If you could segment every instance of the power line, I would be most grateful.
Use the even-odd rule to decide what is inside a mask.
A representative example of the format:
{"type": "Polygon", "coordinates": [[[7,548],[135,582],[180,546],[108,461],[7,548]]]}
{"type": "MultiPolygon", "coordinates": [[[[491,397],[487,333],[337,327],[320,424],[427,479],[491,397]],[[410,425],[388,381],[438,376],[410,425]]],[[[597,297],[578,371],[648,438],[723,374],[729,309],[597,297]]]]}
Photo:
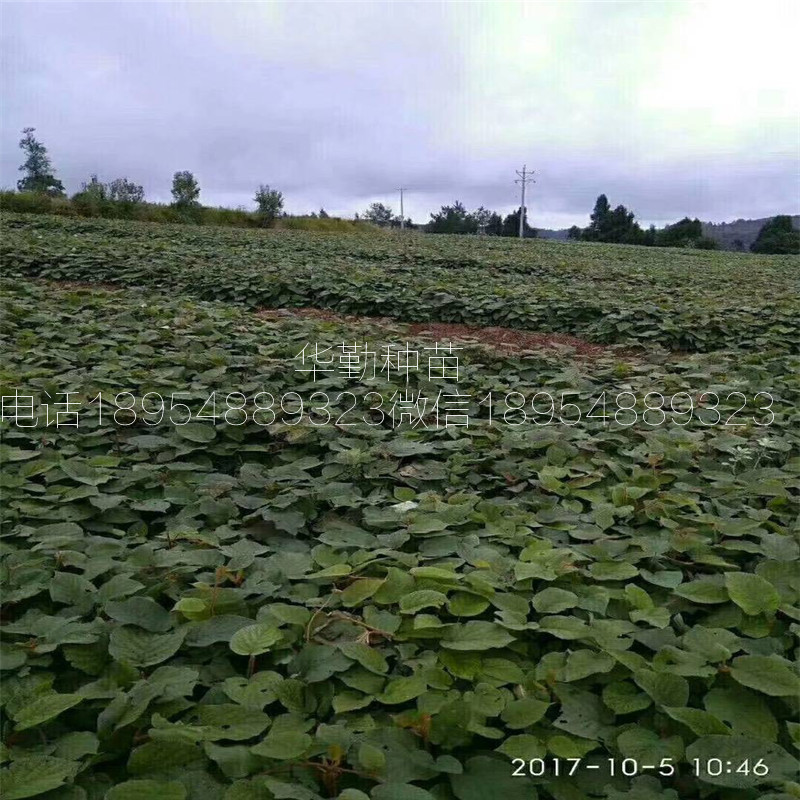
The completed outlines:
{"type": "Polygon", "coordinates": [[[526,212],[525,201],[526,185],[529,183],[536,183],[533,177],[534,171],[527,172],[527,168],[525,164],[522,171],[516,170],[516,174],[520,177],[514,182],[521,185],[521,200],[520,207],[519,230],[519,238],[524,238],[524,228],[526,212]]]}

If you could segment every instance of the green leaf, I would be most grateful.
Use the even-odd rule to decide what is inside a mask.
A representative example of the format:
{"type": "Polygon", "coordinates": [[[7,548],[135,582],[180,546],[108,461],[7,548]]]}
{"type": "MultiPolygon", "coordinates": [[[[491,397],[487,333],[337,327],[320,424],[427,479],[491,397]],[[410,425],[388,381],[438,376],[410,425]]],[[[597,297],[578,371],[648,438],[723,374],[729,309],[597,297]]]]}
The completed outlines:
{"type": "Polygon", "coordinates": [[[638,691],[636,687],[627,681],[619,681],[605,686],[602,692],[602,697],[604,704],[617,714],[626,714],[645,709],[652,704],[652,700],[648,694],[638,691]]]}
{"type": "Polygon", "coordinates": [[[589,567],[589,573],[594,580],[605,581],[612,581],[627,580],[638,576],[638,570],[634,565],[624,562],[596,562],[589,567]]]}
{"type": "Polygon", "coordinates": [[[213,441],[216,437],[216,430],[212,425],[203,423],[189,422],[185,424],[173,426],[175,431],[179,437],[183,438],[195,443],[205,444],[213,441]]]}
{"type": "Polygon", "coordinates": [[[371,772],[381,770],[385,767],[386,761],[386,757],[384,751],[378,747],[367,742],[363,742],[358,749],[358,761],[365,769],[371,772]]]}
{"type": "Polygon", "coordinates": [[[16,759],[7,769],[0,770],[0,796],[5,800],[18,800],[39,795],[63,785],[77,770],[79,764],[75,762],[49,756],[29,756],[16,759]]]}
{"type": "Polygon", "coordinates": [[[436,800],[433,794],[425,789],[411,784],[391,783],[379,784],[373,788],[370,795],[373,800],[436,800]]]}
{"type": "Polygon", "coordinates": [[[167,782],[145,779],[139,780],[129,780],[114,786],[106,793],[104,800],[156,800],[185,800],[187,792],[183,784],[176,781],[167,782]]]}
{"type": "Polygon", "coordinates": [[[522,699],[513,701],[509,703],[501,714],[501,718],[509,729],[521,729],[526,728],[539,721],[543,717],[550,705],[549,703],[531,697],[527,697],[522,699]]]}
{"type": "Polygon", "coordinates": [[[634,759],[640,764],[652,763],[659,764],[664,759],[670,759],[677,762],[683,755],[683,740],[678,736],[662,737],[654,731],[637,725],[626,729],[616,739],[617,746],[624,757],[634,759]]]}
{"type": "Polygon", "coordinates": [[[714,688],[705,696],[703,701],[706,708],[713,715],[729,724],[735,733],[776,742],[778,735],[778,723],[767,702],[763,697],[743,687],[734,685],[726,688],[714,688]]]}
{"type": "Polygon", "coordinates": [[[701,578],[679,586],[673,591],[676,595],[695,603],[704,604],[714,604],[726,602],[728,599],[728,594],[723,584],[715,577],[713,578],[701,578]]]}
{"type": "Polygon", "coordinates": [[[339,644],[340,650],[349,658],[357,662],[363,667],[371,672],[380,675],[385,674],[388,670],[388,665],[386,660],[382,654],[376,649],[361,642],[345,642],[339,644]]]}
{"type": "Polygon", "coordinates": [[[496,752],[502,753],[512,759],[522,759],[526,761],[537,758],[544,758],[547,754],[547,747],[540,739],[535,736],[528,734],[519,734],[508,737],[496,750],[496,752]]]}
{"type": "Polygon", "coordinates": [[[564,670],[564,681],[569,682],[580,680],[593,674],[609,672],[616,664],[615,660],[607,654],[585,649],[581,649],[571,653],[568,657],[564,670]]]}
{"type": "Polygon", "coordinates": [[[506,630],[495,623],[480,621],[468,621],[470,622],[449,627],[442,639],[442,646],[452,650],[479,651],[505,647],[513,641],[514,637],[506,630]]]}
{"type": "Polygon", "coordinates": [[[512,770],[506,759],[480,755],[469,759],[462,774],[449,776],[453,792],[457,800],[486,800],[486,798],[500,797],[504,800],[535,800],[538,796],[536,790],[527,779],[512,776],[512,770]]]}
{"type": "Polygon", "coordinates": [[[278,731],[272,730],[264,740],[251,748],[251,752],[259,756],[279,760],[291,760],[301,757],[309,748],[314,740],[307,734],[295,731],[278,731]]]}
{"type": "Polygon", "coordinates": [[[534,595],[531,602],[535,610],[541,614],[557,614],[561,612],[575,607],[579,602],[578,596],[573,592],[554,587],[548,587],[548,588],[534,595]]]}
{"type": "Polygon", "coordinates": [[[238,629],[230,641],[230,648],[235,654],[246,656],[260,655],[266,652],[283,638],[280,630],[274,626],[258,623],[238,629]]]}
{"type": "Polygon", "coordinates": [[[669,673],[663,673],[646,670],[640,670],[633,673],[634,680],[659,706],[680,707],[687,705],[690,690],[688,682],[681,676],[669,673]]]}
{"type": "Polygon", "coordinates": [[[391,680],[386,686],[384,690],[376,699],[383,704],[392,705],[404,703],[425,693],[427,686],[425,682],[422,678],[415,675],[410,677],[402,677],[391,680]]]}
{"type": "Polygon", "coordinates": [[[107,615],[118,622],[128,625],[134,625],[152,632],[162,633],[169,629],[171,622],[170,614],[150,597],[134,596],[121,601],[110,601],[105,604],[104,610],[107,615]]]}
{"type": "Polygon", "coordinates": [[[780,605],[780,596],[773,585],[758,575],[739,572],[726,572],[725,577],[725,583],[730,599],[747,614],[752,616],[764,613],[774,613],[780,605]]]}
{"type": "Polygon", "coordinates": [[[59,715],[63,712],[79,703],[84,699],[82,695],[76,694],[65,694],[49,693],[36,698],[30,703],[25,705],[12,715],[15,721],[15,729],[19,731],[41,724],[59,715]]]}
{"type": "Polygon", "coordinates": [[[109,473],[104,473],[92,467],[83,459],[76,458],[60,462],[61,469],[72,479],[80,483],[92,486],[98,486],[111,480],[114,476],[109,473]]]}
{"type": "Polygon", "coordinates": [[[196,711],[193,716],[201,726],[208,727],[204,739],[208,741],[230,740],[235,741],[249,739],[262,733],[270,725],[270,718],[260,710],[224,703],[226,704],[202,704],[196,707],[196,711]]]}
{"type": "Polygon", "coordinates": [[[447,601],[447,596],[439,591],[431,590],[418,590],[401,597],[399,605],[402,613],[411,614],[417,613],[420,609],[431,607],[438,608],[444,605],[447,601]]]}
{"type": "Polygon", "coordinates": [[[561,639],[570,640],[585,638],[590,634],[590,630],[586,623],[577,617],[562,615],[555,615],[542,618],[539,623],[540,630],[551,635],[561,639]]]}
{"type": "Polygon", "coordinates": [[[460,591],[454,593],[448,600],[448,610],[451,615],[458,617],[467,617],[476,616],[484,612],[489,606],[489,600],[474,594],[460,591]]]}
{"type": "Polygon", "coordinates": [[[342,602],[345,606],[350,607],[361,605],[365,600],[374,595],[384,582],[384,579],[366,578],[362,578],[353,582],[342,592],[341,597],[342,602]]]}
{"type": "Polygon", "coordinates": [[[800,693],[800,678],[784,659],[776,657],[745,655],[733,660],[730,670],[732,677],[741,684],[771,696],[783,697],[796,696],[800,693]]]}
{"type": "Polygon", "coordinates": [[[680,708],[664,707],[663,710],[673,719],[685,725],[694,733],[699,736],[708,735],[728,735],[732,732],[722,721],[709,712],[693,708],[680,708]]]}
{"type": "Polygon", "coordinates": [[[206,760],[202,750],[194,743],[181,740],[151,740],[133,750],[130,755],[127,766],[129,774],[136,775],[146,775],[154,773],[180,769],[206,760]]]}
{"type": "Polygon", "coordinates": [[[165,661],[176,653],[182,644],[185,634],[184,629],[161,635],[129,627],[116,627],[111,634],[109,644],[109,653],[115,661],[128,663],[134,666],[145,667],[161,663],[165,661]]]}

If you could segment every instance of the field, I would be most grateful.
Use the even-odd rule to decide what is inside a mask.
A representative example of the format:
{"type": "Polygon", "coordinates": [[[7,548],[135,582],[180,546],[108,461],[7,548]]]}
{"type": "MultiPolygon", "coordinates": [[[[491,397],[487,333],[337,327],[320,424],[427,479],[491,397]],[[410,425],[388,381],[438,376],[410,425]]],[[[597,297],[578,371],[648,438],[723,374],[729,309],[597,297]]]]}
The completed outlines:
{"type": "Polygon", "coordinates": [[[218,300],[256,307],[315,307],[362,315],[384,314],[406,321],[445,321],[571,333],[596,342],[654,343],[685,351],[708,351],[735,346],[742,349],[800,349],[800,276],[795,256],[756,256],[702,251],[545,242],[534,243],[458,236],[347,234],[324,235],[203,228],[6,214],[0,257],[26,275],[78,281],[107,282],[158,289],[202,299],[218,300]]]}
{"type": "Polygon", "coordinates": [[[450,237],[245,231],[4,214],[0,387],[5,409],[31,395],[31,416],[2,422],[2,797],[127,800],[368,800],[590,800],[786,800],[797,796],[800,686],[795,638],[800,617],[800,270],[799,259],[681,250],[450,237]],[[356,377],[342,370],[345,345],[364,343],[390,357],[389,369],[356,377]],[[471,329],[448,350],[454,322],[554,335],[523,339],[471,329]]]}

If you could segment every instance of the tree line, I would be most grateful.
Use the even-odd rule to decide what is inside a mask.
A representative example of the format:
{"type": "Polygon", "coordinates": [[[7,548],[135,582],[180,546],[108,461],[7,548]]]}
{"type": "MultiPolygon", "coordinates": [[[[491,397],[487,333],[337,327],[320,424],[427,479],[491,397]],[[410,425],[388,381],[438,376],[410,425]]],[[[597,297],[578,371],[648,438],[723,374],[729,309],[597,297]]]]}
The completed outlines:
{"type": "MultiPolygon", "coordinates": [[[[404,228],[418,228],[430,233],[461,234],[484,234],[496,236],[519,237],[520,208],[504,217],[482,206],[471,212],[467,211],[463,203],[456,201],[451,205],[443,205],[438,212],[432,213],[430,221],[423,225],[416,225],[409,219],[404,219],[404,228]]],[[[395,215],[392,208],[379,202],[371,204],[358,218],[363,219],[383,227],[400,228],[400,217],[395,215]]],[[[524,225],[524,238],[534,238],[538,235],[536,229],[532,228],[525,218],[524,225]]]]}
{"type": "MultiPolygon", "coordinates": [[[[568,232],[568,238],[581,241],[633,244],[661,247],[689,247],[701,249],[719,249],[718,241],[704,235],[701,220],[686,218],[658,230],[652,225],[644,231],[635,220],[635,215],[622,204],[612,209],[606,194],[601,194],[597,199],[587,228],[572,226],[568,232]]],[[[800,232],[793,228],[791,217],[787,215],[779,215],[768,220],[762,227],[756,239],[750,247],[751,252],[765,254],[800,254],[800,232]]]]}
{"type": "Polygon", "coordinates": [[[597,199],[590,217],[590,224],[585,229],[573,225],[569,230],[568,235],[570,239],[582,241],[633,244],[663,247],[693,247],[701,249],[718,249],[717,241],[703,235],[701,220],[687,217],[660,230],[651,225],[647,230],[643,230],[635,219],[635,214],[623,205],[612,208],[605,194],[601,194],[597,199]]]}
{"type": "MultiPolygon", "coordinates": [[[[330,217],[324,210],[303,217],[286,219],[283,194],[265,183],[258,186],[254,198],[257,211],[205,207],[200,202],[200,185],[192,172],[184,170],[173,174],[171,204],[146,203],[144,188],[124,176],[105,183],[93,174],[68,201],[63,184],[56,176],[47,149],[34,135],[35,128],[27,127],[19,144],[26,158],[19,168],[24,174],[17,184],[18,194],[3,191],[0,195],[2,207],[12,210],[45,213],[76,213],[82,216],[120,217],[153,221],[269,227],[280,217],[286,221],[285,227],[304,227],[303,220],[313,220],[315,230],[343,230],[354,223],[330,217]],[[56,204],[61,201],[68,203],[66,207],[56,204]]],[[[704,235],[701,220],[687,217],[662,229],[642,229],[632,213],[623,204],[612,208],[605,193],[597,198],[588,227],[571,226],[567,238],[584,242],[618,243],[662,247],[690,247],[702,249],[718,249],[717,241],[704,235]]],[[[402,219],[383,203],[372,203],[362,215],[355,214],[355,222],[365,221],[381,227],[419,228],[430,233],[459,234],[481,234],[504,237],[518,237],[521,208],[505,216],[481,206],[470,213],[459,200],[431,214],[428,224],[417,226],[409,218],[402,219]]],[[[793,226],[790,216],[780,215],[767,221],[750,248],[754,253],[800,254],[800,233],[793,226]]],[[[523,219],[524,238],[537,238],[538,232],[523,219]]]]}
{"type": "MultiPolygon", "coordinates": [[[[94,173],[68,201],[72,210],[82,216],[118,217],[160,221],[177,221],[218,224],[244,224],[268,227],[283,214],[284,199],[282,193],[265,184],[259,185],[255,193],[256,211],[208,208],[200,203],[200,185],[192,172],[185,170],[174,172],[171,189],[172,201],[169,205],[145,202],[145,188],[123,176],[108,182],[101,181],[94,173]]],[[[47,200],[67,200],[63,183],[56,176],[46,147],[34,136],[35,128],[25,128],[19,145],[26,157],[20,168],[24,175],[17,183],[17,191],[25,196],[14,200],[5,193],[3,205],[16,210],[53,210],[47,200]]]]}

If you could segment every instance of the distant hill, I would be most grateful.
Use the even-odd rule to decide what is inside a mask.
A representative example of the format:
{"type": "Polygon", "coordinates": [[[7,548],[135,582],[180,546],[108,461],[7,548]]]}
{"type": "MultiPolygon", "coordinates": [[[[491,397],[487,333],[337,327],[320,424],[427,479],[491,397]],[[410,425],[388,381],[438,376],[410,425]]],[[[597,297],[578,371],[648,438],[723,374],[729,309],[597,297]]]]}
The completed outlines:
{"type": "MultiPolygon", "coordinates": [[[[703,231],[704,235],[716,240],[722,249],[729,250],[740,250],[749,251],[750,246],[756,238],[760,230],[770,217],[752,220],[739,219],[729,223],[703,223],[703,231]]],[[[792,216],[792,223],[795,228],[800,229],[800,215],[792,216]]]]}
{"type": "Polygon", "coordinates": [[[562,229],[558,230],[550,229],[537,228],[538,237],[543,239],[560,240],[568,240],[568,229],[562,229]]]}
{"type": "MultiPolygon", "coordinates": [[[[738,250],[749,251],[750,246],[756,238],[761,228],[771,217],[757,219],[739,219],[732,222],[720,223],[702,223],[704,235],[718,242],[721,249],[734,251],[738,250]]],[[[564,241],[568,240],[568,229],[551,229],[537,228],[539,238],[564,241]]],[[[795,228],[800,229],[800,215],[796,215],[791,217],[795,228]]]]}

